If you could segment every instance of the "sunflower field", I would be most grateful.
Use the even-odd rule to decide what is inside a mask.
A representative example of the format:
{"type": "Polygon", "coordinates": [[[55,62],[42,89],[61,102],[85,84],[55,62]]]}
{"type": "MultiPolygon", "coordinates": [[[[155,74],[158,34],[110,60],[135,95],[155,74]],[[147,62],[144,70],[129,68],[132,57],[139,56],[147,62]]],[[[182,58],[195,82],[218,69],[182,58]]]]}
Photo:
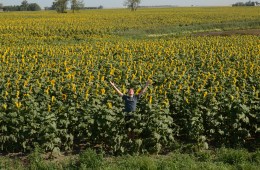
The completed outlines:
{"type": "Polygon", "coordinates": [[[197,25],[201,25],[199,32],[206,24],[226,24],[234,20],[240,23],[247,22],[246,28],[253,24],[259,28],[259,8],[176,8],[172,9],[142,9],[135,13],[125,10],[93,10],[76,13],[58,14],[54,12],[13,12],[0,14],[0,152],[27,152],[38,146],[48,151],[59,150],[70,150],[82,147],[98,147],[110,153],[141,152],[160,152],[173,149],[180,143],[190,143],[200,149],[206,149],[211,146],[222,146],[235,147],[259,142],[260,104],[260,37],[251,35],[215,36],[200,37],[187,35],[183,36],[147,37],[132,38],[122,34],[137,31],[149,33],[156,33],[159,28],[165,27],[170,28],[197,25]],[[136,135],[135,139],[128,139],[123,110],[124,104],[108,82],[113,80],[120,90],[126,94],[128,88],[134,87],[137,94],[143,87],[148,79],[153,82],[139,102],[131,124],[136,135]]]}

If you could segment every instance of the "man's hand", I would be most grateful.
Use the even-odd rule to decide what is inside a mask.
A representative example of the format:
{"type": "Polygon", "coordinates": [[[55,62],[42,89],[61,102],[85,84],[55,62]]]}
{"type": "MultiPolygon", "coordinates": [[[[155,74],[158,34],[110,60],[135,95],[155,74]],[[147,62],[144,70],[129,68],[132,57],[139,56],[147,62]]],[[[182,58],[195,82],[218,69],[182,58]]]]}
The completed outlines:
{"type": "Polygon", "coordinates": [[[113,82],[111,80],[110,83],[112,86],[115,86],[113,82]]]}
{"type": "Polygon", "coordinates": [[[152,84],[152,81],[150,80],[149,79],[146,83],[145,87],[143,88],[139,94],[141,96],[144,92],[145,94],[145,90],[146,91],[148,86],[152,84]]]}
{"type": "Polygon", "coordinates": [[[112,86],[122,98],[123,94],[115,85],[111,80],[110,83],[112,86]]]}

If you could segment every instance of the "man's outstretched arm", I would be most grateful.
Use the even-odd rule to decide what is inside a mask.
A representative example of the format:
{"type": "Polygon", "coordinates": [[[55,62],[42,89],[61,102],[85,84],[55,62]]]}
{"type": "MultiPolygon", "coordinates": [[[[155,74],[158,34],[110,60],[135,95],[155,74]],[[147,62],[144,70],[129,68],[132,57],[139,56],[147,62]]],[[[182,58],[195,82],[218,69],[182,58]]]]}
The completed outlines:
{"type": "Polygon", "coordinates": [[[116,87],[114,83],[110,81],[110,83],[115,90],[116,90],[120,97],[121,96],[122,98],[123,94],[117,87],[116,87]]]}
{"type": "Polygon", "coordinates": [[[147,87],[151,84],[151,80],[148,80],[146,83],[145,87],[143,88],[139,94],[140,97],[143,93],[145,93],[147,89],[147,87]]]}

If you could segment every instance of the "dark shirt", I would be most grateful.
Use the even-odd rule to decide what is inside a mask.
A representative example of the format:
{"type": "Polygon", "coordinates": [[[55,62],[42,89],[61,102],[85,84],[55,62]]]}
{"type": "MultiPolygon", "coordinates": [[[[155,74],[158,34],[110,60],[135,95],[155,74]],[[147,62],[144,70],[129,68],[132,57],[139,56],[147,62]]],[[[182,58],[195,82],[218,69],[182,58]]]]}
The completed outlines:
{"type": "Polygon", "coordinates": [[[134,112],[136,110],[136,106],[137,102],[140,97],[139,95],[135,95],[132,97],[125,95],[123,95],[122,98],[125,102],[125,107],[124,111],[127,112],[134,112]]]}

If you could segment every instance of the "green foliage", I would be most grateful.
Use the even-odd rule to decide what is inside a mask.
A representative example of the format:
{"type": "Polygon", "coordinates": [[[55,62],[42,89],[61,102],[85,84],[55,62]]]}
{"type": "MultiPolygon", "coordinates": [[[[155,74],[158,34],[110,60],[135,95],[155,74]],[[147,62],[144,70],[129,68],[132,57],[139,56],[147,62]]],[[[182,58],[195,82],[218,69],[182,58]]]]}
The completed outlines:
{"type": "Polygon", "coordinates": [[[0,9],[3,9],[5,11],[40,11],[41,9],[41,7],[36,3],[29,3],[25,0],[23,0],[21,3],[21,5],[8,6],[4,6],[0,4],[0,9]]]}
{"type": "Polygon", "coordinates": [[[29,165],[29,169],[46,169],[46,165],[44,164],[44,160],[42,156],[43,153],[39,147],[36,147],[32,153],[28,156],[29,165]]]}
{"type": "Polygon", "coordinates": [[[84,2],[81,0],[70,0],[71,2],[71,8],[74,14],[75,9],[76,10],[83,9],[84,7],[84,2]]]}
{"type": "Polygon", "coordinates": [[[255,164],[260,164],[260,151],[259,150],[257,151],[256,152],[252,154],[252,162],[257,163],[255,164]]]}
{"type": "Polygon", "coordinates": [[[27,0],[23,0],[21,3],[20,8],[21,11],[27,11],[28,10],[29,2],[28,4],[27,0]]]}
{"type": "Polygon", "coordinates": [[[260,3],[257,1],[248,1],[244,3],[242,2],[238,2],[234,4],[231,5],[233,6],[252,6],[259,5],[260,3]]]}
{"type": "Polygon", "coordinates": [[[131,9],[132,11],[136,11],[138,7],[141,2],[141,0],[125,0],[124,5],[131,9]]]}
{"type": "Polygon", "coordinates": [[[30,3],[28,6],[27,10],[30,11],[40,11],[41,9],[41,7],[36,3],[30,3]]]}
{"type": "Polygon", "coordinates": [[[119,166],[119,168],[126,169],[124,168],[131,169],[143,169],[141,170],[155,169],[157,168],[156,161],[155,161],[147,156],[126,156],[120,161],[119,166]]]}
{"type": "Polygon", "coordinates": [[[67,5],[69,1],[70,0],[55,0],[53,3],[53,4],[52,8],[57,9],[55,10],[59,13],[66,13],[67,5]]]}
{"type": "Polygon", "coordinates": [[[15,169],[19,170],[28,169],[76,169],[102,169],[106,170],[129,169],[139,169],[162,170],[195,169],[199,169],[204,170],[212,169],[216,170],[221,169],[249,169],[255,170],[259,169],[259,165],[260,165],[258,157],[260,152],[248,152],[245,150],[241,150],[227,149],[223,148],[219,150],[215,151],[213,150],[197,152],[186,154],[188,153],[173,152],[169,154],[165,155],[139,155],[131,156],[127,155],[118,157],[104,157],[100,154],[97,154],[94,150],[88,149],[84,151],[78,155],[72,155],[73,159],[71,158],[62,159],[57,157],[56,160],[44,160],[42,152],[37,147],[36,150],[29,155],[25,158],[19,159],[13,159],[5,157],[0,157],[0,165],[1,169],[15,169]]]}
{"type": "Polygon", "coordinates": [[[80,169],[98,169],[102,166],[103,160],[103,156],[101,154],[97,154],[94,150],[90,149],[85,150],[83,153],[82,152],[79,156],[80,169]]]}
{"type": "Polygon", "coordinates": [[[217,154],[218,156],[217,161],[221,161],[221,162],[233,165],[237,164],[241,164],[247,162],[249,159],[250,161],[250,154],[245,150],[234,150],[222,148],[223,149],[218,150],[218,154],[217,154]]]}

